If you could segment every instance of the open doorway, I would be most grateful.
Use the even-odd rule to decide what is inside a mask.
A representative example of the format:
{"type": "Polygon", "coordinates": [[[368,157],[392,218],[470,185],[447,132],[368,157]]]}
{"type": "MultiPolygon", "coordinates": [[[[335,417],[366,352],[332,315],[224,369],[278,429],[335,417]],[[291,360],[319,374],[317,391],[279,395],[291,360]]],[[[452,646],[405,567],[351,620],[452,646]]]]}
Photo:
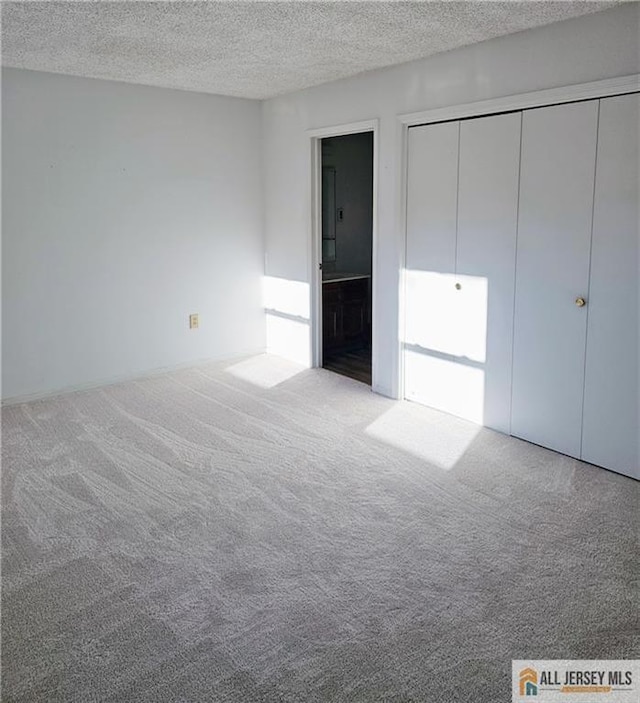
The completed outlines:
{"type": "Polygon", "coordinates": [[[372,351],[372,275],[373,219],[374,137],[372,130],[343,136],[334,136],[321,139],[321,233],[322,237],[321,256],[322,366],[327,369],[371,385],[372,351]]]}

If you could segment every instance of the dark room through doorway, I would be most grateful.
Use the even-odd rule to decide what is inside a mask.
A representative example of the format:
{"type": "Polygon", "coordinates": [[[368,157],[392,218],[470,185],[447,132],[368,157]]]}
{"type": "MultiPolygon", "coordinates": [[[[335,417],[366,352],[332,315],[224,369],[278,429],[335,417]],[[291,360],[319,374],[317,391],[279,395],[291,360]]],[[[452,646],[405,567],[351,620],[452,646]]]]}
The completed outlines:
{"type": "Polygon", "coordinates": [[[321,258],[322,280],[322,367],[371,386],[372,290],[373,179],[373,131],[321,139],[322,177],[322,247],[321,258]]]}

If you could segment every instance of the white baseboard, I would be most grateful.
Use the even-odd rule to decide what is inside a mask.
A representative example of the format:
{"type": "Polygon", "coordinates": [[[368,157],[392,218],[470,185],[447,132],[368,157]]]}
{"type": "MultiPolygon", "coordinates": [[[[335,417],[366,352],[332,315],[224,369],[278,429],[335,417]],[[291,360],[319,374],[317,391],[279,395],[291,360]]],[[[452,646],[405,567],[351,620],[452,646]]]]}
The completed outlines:
{"type": "Polygon", "coordinates": [[[151,369],[147,371],[105,378],[93,381],[46,391],[3,398],[1,402],[2,407],[7,406],[26,403],[81,391],[85,391],[129,381],[139,380],[209,363],[231,361],[237,360],[266,353],[265,347],[236,353],[194,360],[170,366],[151,369]]]}

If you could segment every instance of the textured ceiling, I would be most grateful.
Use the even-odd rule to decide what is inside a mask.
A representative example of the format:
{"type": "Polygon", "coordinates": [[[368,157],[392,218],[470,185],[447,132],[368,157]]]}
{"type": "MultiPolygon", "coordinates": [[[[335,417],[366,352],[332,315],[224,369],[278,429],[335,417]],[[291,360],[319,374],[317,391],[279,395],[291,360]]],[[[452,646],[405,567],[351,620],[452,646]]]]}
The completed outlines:
{"type": "Polygon", "coordinates": [[[266,98],[386,66],[401,63],[476,42],[607,8],[616,2],[559,1],[515,2],[319,2],[298,0],[294,2],[186,2],[2,2],[2,65],[45,71],[250,98],[266,98]]]}

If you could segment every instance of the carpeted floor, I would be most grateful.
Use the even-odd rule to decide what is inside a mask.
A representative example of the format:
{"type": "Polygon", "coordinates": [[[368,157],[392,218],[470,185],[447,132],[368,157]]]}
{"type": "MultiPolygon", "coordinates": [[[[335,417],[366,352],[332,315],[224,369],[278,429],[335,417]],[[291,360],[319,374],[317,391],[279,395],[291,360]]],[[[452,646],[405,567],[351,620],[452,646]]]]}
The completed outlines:
{"type": "Polygon", "coordinates": [[[266,356],[240,362],[219,363],[3,409],[3,596],[2,629],[3,701],[92,703],[385,701],[496,703],[509,700],[512,658],[630,658],[639,656],[637,547],[639,484],[632,480],[423,408],[375,396],[362,384],[323,370],[304,370],[266,356]]]}

